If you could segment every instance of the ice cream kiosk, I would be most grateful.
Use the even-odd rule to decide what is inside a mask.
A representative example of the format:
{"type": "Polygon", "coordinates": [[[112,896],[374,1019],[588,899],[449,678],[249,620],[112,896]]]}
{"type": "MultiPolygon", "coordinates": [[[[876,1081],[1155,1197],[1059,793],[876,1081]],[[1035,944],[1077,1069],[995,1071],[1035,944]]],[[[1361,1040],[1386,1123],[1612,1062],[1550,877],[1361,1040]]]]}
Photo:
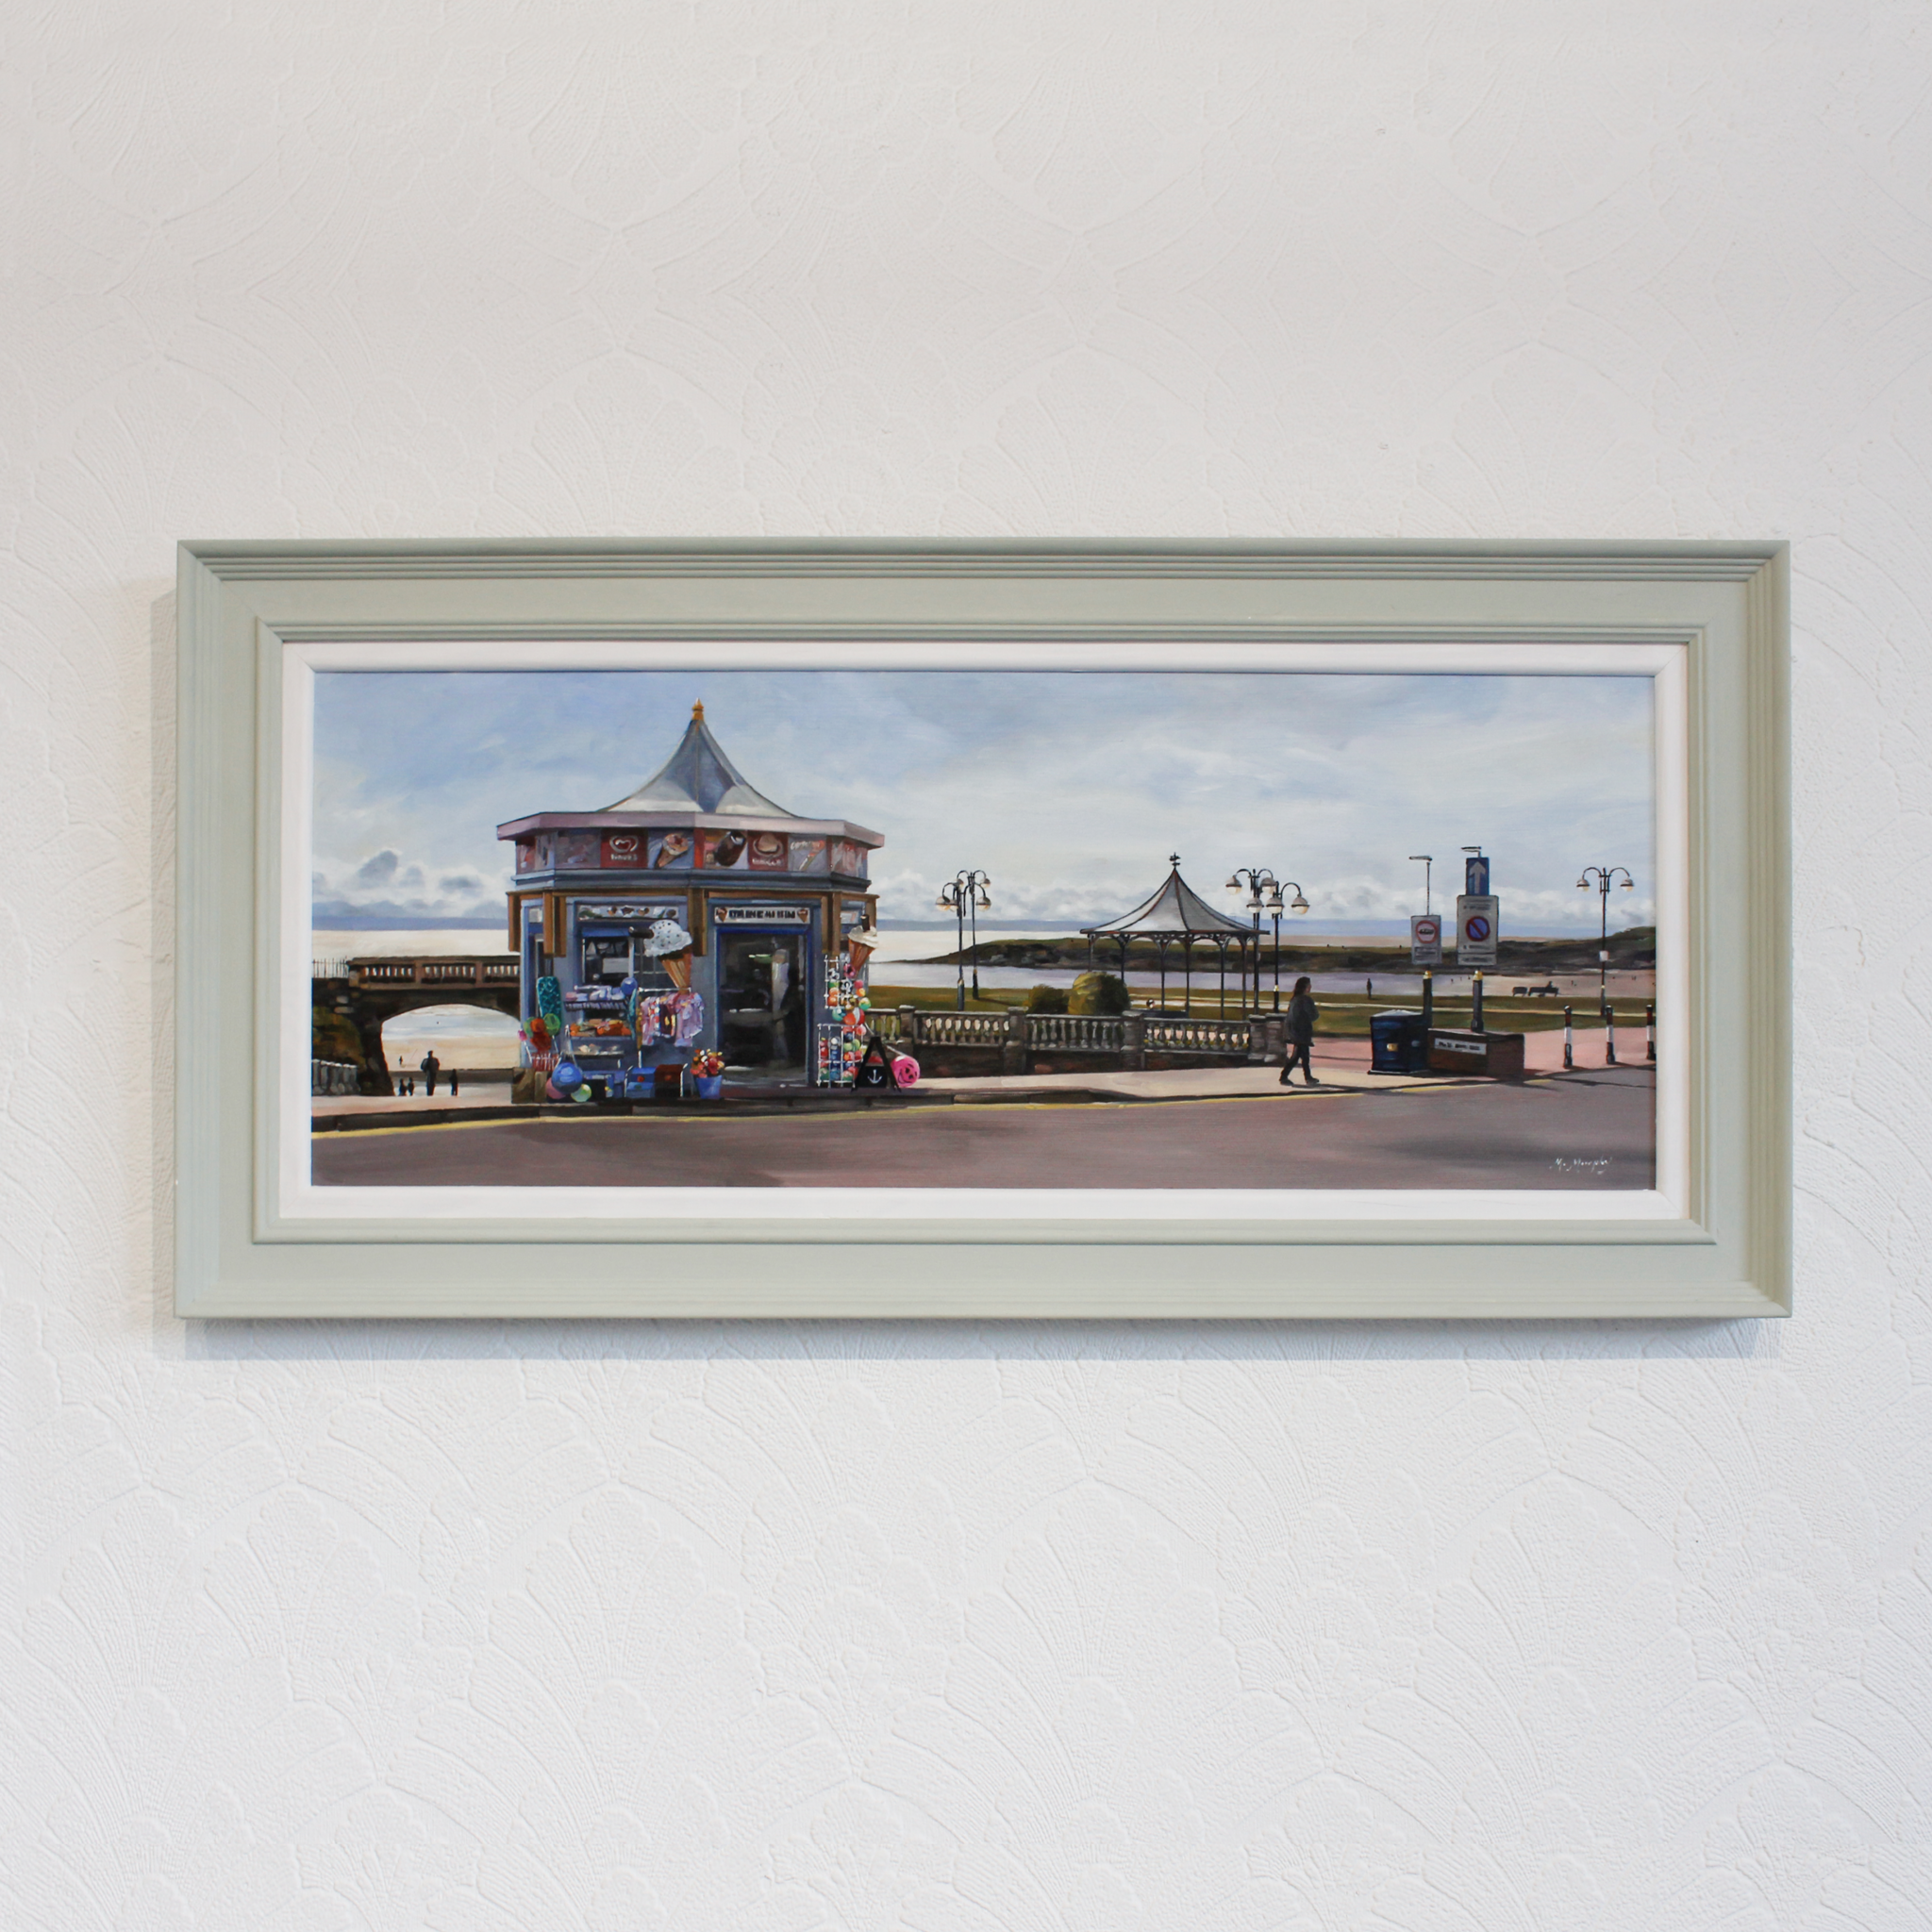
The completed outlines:
{"type": "Polygon", "coordinates": [[[733,1078],[772,1085],[842,1084],[850,1079],[849,1018],[862,949],[847,945],[850,934],[874,924],[868,858],[885,841],[879,833],[843,820],[801,818],[753,789],[716,742],[698,703],[677,747],[655,776],[599,811],[541,811],[499,824],[497,837],[514,845],[514,882],[508,896],[509,941],[519,959],[521,1008],[529,1036],[573,1061],[604,1091],[635,1090],[658,1068],[687,1066],[696,1055],[718,1057],[733,1078]]]}

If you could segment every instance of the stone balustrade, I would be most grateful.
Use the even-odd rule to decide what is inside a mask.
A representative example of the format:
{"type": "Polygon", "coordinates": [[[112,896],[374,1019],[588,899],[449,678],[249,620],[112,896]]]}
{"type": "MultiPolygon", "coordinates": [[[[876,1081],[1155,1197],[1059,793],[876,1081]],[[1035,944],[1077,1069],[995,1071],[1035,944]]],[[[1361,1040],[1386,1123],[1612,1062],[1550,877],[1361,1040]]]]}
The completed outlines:
{"type": "Polygon", "coordinates": [[[1284,1054],[1283,1021],[1274,1014],[1229,1019],[1192,1016],[1029,1014],[1017,1008],[989,1013],[903,1008],[874,1010],[871,1019],[881,1037],[934,1068],[943,1064],[958,1071],[1012,1074],[1050,1071],[1143,1069],[1151,1065],[1241,1064],[1280,1060],[1284,1054]]]}

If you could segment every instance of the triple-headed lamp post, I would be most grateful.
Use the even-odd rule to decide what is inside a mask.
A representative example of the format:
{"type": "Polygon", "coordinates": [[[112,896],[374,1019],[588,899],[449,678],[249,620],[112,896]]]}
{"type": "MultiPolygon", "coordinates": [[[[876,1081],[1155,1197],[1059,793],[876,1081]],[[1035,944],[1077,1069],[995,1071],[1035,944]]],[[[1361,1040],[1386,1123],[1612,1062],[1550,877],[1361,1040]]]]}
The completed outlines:
{"type": "Polygon", "coordinates": [[[958,966],[958,1008],[963,1012],[966,1003],[966,965],[967,927],[971,922],[974,957],[972,994],[976,1001],[980,997],[976,956],[976,911],[990,908],[990,876],[978,870],[963,870],[941,889],[936,901],[937,909],[954,912],[958,934],[957,952],[958,966]]]}
{"type": "Polygon", "coordinates": [[[1619,884],[1622,890],[1634,890],[1634,880],[1626,869],[1623,867],[1586,866],[1577,882],[1578,890],[1589,890],[1594,884],[1600,894],[1600,948],[1599,952],[1600,988],[1599,1013],[1607,1012],[1607,896],[1614,884],[1619,884]]]}
{"type": "Polygon", "coordinates": [[[1259,1003],[1258,931],[1263,912],[1272,918],[1274,938],[1274,1010],[1279,1011],[1279,924],[1284,908],[1301,914],[1310,909],[1300,887],[1294,881],[1278,881],[1268,867],[1237,867],[1226,883],[1226,891],[1239,895],[1245,891],[1244,905],[1250,910],[1257,940],[1255,966],[1255,1000],[1259,1003]],[[1294,893],[1292,901],[1283,901],[1284,886],[1294,893]]]}

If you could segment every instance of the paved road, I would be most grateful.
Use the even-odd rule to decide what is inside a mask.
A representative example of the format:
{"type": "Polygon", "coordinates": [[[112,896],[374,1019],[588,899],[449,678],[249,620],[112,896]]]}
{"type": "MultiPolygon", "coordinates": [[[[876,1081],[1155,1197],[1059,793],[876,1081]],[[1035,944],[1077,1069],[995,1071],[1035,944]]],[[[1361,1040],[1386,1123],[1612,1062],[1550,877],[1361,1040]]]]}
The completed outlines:
{"type": "Polygon", "coordinates": [[[1300,1089],[1261,1098],[1087,1106],[984,1106],[764,1119],[615,1117],[358,1131],[316,1137],[311,1159],[317,1185],[946,1186],[963,1187],[1644,1189],[1653,1183],[1654,1075],[1632,1067],[1517,1084],[1367,1092],[1300,1089]]]}

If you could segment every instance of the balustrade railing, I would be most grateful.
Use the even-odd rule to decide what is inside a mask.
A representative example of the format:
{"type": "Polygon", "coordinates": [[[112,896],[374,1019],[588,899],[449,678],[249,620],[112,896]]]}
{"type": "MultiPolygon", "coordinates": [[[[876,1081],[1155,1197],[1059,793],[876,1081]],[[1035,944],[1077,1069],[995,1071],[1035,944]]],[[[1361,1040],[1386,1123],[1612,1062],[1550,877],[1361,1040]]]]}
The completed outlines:
{"type": "Polygon", "coordinates": [[[987,1014],[953,1011],[926,1011],[915,1015],[916,1038],[941,1045],[1002,1045],[1009,1037],[1008,1017],[1005,1012],[987,1014]]]}
{"type": "Polygon", "coordinates": [[[1057,1014],[964,1013],[948,1010],[876,1009],[871,1019],[879,1035],[914,1053],[921,1046],[1020,1047],[1028,1052],[1134,1055],[1148,1051],[1224,1054],[1246,1058],[1254,1047],[1250,1022],[1187,1018],[1158,1018],[1138,1014],[1105,1016],[1057,1014]]]}
{"type": "Polygon", "coordinates": [[[1251,1033],[1248,1023],[1201,1019],[1149,1019],[1145,1023],[1145,1042],[1148,1050],[1247,1053],[1251,1033]]]}
{"type": "Polygon", "coordinates": [[[1130,1023],[1125,1017],[1110,1017],[1041,1014],[1027,1016],[1026,1043],[1031,1050],[1071,1052],[1124,1052],[1130,1045],[1130,1023]]]}
{"type": "Polygon", "coordinates": [[[356,1064],[311,1059],[311,1094],[318,1096],[352,1095],[358,1092],[359,1069],[356,1064]]]}
{"type": "Polygon", "coordinates": [[[341,958],[315,958],[311,960],[311,977],[319,979],[346,979],[367,986],[498,986],[517,984],[521,973],[515,958],[458,958],[358,959],[341,958]]]}

